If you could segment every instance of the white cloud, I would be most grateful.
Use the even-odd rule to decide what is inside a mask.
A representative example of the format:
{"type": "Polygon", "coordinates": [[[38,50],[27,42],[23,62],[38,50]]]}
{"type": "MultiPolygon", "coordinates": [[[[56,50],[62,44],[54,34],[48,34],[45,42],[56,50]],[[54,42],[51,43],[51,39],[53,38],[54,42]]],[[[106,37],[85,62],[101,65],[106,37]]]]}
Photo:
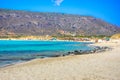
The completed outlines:
{"type": "Polygon", "coordinates": [[[61,4],[64,0],[51,0],[56,4],[54,5],[60,6],[61,4]]]}

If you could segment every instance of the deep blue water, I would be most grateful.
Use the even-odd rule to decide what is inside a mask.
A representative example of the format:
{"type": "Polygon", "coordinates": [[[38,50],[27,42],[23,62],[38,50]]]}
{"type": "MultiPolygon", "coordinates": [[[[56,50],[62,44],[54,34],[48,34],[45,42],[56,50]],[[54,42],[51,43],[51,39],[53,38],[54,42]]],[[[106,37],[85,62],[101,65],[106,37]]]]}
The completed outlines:
{"type": "Polygon", "coordinates": [[[56,55],[67,54],[67,52],[77,50],[89,50],[93,48],[87,45],[90,43],[76,42],[60,41],[30,41],[32,40],[28,41],[23,40],[19,41],[21,40],[0,40],[0,67],[2,67],[6,65],[15,63],[19,62],[26,61],[37,58],[52,57],[54,57],[56,55]]]}

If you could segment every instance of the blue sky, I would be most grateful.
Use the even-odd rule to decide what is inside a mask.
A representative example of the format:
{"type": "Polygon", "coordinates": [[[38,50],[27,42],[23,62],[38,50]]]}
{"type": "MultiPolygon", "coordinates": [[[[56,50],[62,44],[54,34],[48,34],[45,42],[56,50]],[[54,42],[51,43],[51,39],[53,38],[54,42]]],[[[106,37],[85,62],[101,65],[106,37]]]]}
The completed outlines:
{"type": "Polygon", "coordinates": [[[0,8],[14,9],[21,10],[40,11],[38,12],[57,12],[73,14],[88,15],[103,19],[104,20],[110,23],[120,26],[120,0],[0,0],[0,8]]]}

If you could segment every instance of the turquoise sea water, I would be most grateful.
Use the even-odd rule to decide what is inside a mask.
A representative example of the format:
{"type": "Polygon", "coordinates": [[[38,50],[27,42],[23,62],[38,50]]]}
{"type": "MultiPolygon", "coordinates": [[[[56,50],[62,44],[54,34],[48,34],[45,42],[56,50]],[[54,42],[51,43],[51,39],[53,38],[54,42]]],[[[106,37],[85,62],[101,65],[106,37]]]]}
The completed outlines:
{"type": "Polygon", "coordinates": [[[77,42],[63,41],[35,41],[29,40],[31,41],[26,40],[28,41],[22,40],[24,41],[20,40],[22,41],[18,40],[0,40],[0,67],[1,67],[11,64],[19,62],[26,61],[37,58],[52,57],[56,56],[57,55],[67,54],[69,51],[80,50],[89,50],[93,48],[87,45],[90,43],[77,42]]]}

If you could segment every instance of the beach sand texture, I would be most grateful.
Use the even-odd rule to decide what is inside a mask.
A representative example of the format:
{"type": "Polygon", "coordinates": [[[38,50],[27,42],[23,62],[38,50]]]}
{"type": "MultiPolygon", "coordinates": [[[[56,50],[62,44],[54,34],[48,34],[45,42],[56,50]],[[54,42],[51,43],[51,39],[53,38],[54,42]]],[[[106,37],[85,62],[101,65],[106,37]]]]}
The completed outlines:
{"type": "Polygon", "coordinates": [[[92,54],[80,55],[70,56],[62,57],[41,59],[37,59],[27,62],[14,65],[3,68],[0,68],[0,80],[120,80],[120,43],[100,43],[96,45],[103,46],[112,46],[113,48],[113,50],[100,53],[92,54]]]}

